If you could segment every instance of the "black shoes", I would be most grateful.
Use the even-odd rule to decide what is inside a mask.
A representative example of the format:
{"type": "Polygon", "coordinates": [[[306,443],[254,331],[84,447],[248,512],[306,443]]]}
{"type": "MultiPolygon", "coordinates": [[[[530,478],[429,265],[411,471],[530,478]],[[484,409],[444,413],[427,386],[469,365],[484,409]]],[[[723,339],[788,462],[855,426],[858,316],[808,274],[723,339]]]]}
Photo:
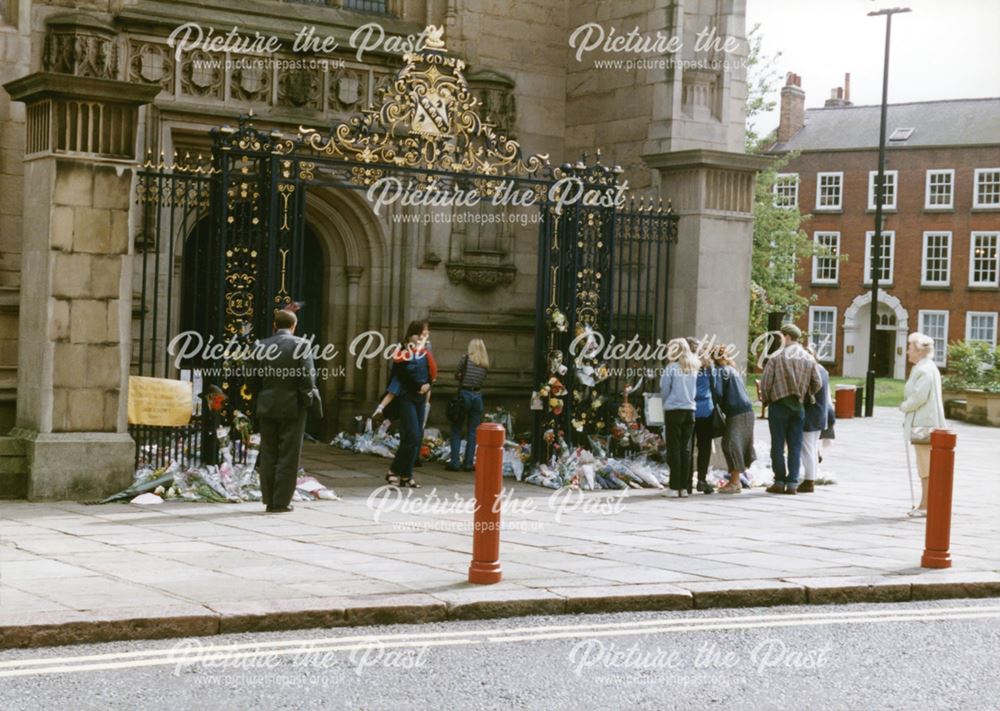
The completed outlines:
{"type": "Polygon", "coordinates": [[[705,480],[699,480],[697,484],[697,489],[700,493],[707,494],[711,494],[715,492],[716,488],[705,480]]]}
{"type": "Polygon", "coordinates": [[[796,489],[796,485],[787,485],[776,482],[766,489],[766,493],[793,495],[797,493],[796,489]]]}
{"type": "Polygon", "coordinates": [[[290,505],[283,507],[274,507],[270,506],[266,507],[266,513],[283,513],[292,512],[294,509],[294,507],[290,505]]]}

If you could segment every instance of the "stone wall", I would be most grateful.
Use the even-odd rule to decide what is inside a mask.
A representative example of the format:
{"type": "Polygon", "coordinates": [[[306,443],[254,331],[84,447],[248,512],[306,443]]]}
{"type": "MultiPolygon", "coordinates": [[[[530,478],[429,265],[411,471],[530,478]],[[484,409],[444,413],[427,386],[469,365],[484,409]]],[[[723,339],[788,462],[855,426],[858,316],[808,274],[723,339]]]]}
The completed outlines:
{"type": "Polygon", "coordinates": [[[585,39],[626,35],[636,28],[645,36],[655,36],[657,30],[670,35],[672,18],[662,9],[660,0],[631,0],[611,3],[600,0],[575,3],[569,18],[567,37],[581,28],[576,50],[566,45],[566,159],[576,159],[583,151],[593,155],[595,148],[602,149],[604,163],[622,165],[632,191],[641,191],[650,185],[652,175],[641,159],[652,112],[655,85],[662,83],[665,73],[633,68],[618,63],[649,56],[607,52],[596,50],[577,55],[585,39]]]}
{"type": "Polygon", "coordinates": [[[38,205],[32,205],[31,235],[26,235],[25,267],[50,278],[40,277],[39,297],[21,304],[21,316],[48,328],[48,338],[22,345],[21,360],[36,366],[20,369],[18,427],[37,432],[119,432],[124,430],[124,399],[120,397],[125,366],[119,345],[125,332],[121,311],[128,246],[127,209],[130,175],[114,168],[58,159],[40,159],[26,163],[26,184],[38,188],[38,205]],[[49,298],[44,297],[44,283],[50,279],[49,298]],[[51,190],[39,189],[53,183],[51,190]]]}

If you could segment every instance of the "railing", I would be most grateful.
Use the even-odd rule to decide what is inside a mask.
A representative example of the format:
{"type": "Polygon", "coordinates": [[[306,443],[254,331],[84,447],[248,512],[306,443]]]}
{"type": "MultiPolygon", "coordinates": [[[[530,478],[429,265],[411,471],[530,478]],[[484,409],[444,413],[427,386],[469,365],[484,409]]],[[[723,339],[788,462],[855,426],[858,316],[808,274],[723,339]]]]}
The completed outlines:
{"type": "MultiPolygon", "coordinates": [[[[135,467],[146,465],[156,469],[168,466],[175,461],[183,468],[217,463],[203,461],[202,441],[204,429],[203,417],[197,416],[192,418],[189,424],[183,426],[167,427],[140,425],[129,425],[129,433],[136,442],[135,467]]],[[[248,449],[238,437],[233,442],[233,462],[246,463],[248,449]]],[[[208,456],[212,456],[214,448],[210,448],[208,456]]]]}
{"type": "Polygon", "coordinates": [[[201,454],[202,426],[201,418],[193,418],[188,425],[176,427],[166,427],[142,425],[129,425],[129,432],[136,443],[135,466],[148,465],[155,469],[167,466],[173,462],[177,462],[183,467],[200,464],[201,454]]]}

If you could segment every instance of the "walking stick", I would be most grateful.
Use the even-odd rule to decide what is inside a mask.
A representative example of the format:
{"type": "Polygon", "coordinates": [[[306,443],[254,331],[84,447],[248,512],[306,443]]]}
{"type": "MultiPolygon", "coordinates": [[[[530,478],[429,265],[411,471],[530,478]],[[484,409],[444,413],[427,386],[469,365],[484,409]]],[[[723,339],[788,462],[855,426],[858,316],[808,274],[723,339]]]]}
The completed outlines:
{"type": "Polygon", "coordinates": [[[904,438],[904,446],[906,454],[908,478],[911,500],[911,510],[916,508],[915,494],[912,476],[912,467],[910,450],[911,450],[910,442],[906,436],[907,429],[904,426],[903,430],[904,438]]]}

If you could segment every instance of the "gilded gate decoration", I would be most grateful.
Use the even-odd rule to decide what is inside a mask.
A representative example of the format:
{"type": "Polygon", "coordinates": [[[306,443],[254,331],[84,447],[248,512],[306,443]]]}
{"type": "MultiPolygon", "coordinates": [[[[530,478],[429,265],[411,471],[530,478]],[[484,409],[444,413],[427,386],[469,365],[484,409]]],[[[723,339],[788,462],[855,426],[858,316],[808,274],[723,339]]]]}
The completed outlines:
{"type": "MultiPolygon", "coordinates": [[[[621,194],[621,168],[586,159],[553,167],[545,154],[524,155],[517,140],[479,113],[482,107],[464,78],[465,62],[447,53],[441,29],[429,28],[425,50],[404,55],[404,64],[392,82],[384,83],[377,105],[323,131],[302,126],[292,135],[256,126],[253,114],[241,117],[238,126],[212,129],[213,148],[210,164],[202,159],[148,160],[137,172],[137,200],[144,208],[137,250],[142,260],[137,370],[142,374],[176,376],[165,354],[167,341],[186,325],[219,342],[247,345],[270,330],[272,313],[301,297],[306,193],[317,187],[365,190],[382,178],[395,178],[408,190],[475,190],[484,199],[514,184],[517,190],[532,194],[540,212],[537,319],[549,327],[536,330],[535,372],[538,391],[547,395],[535,417],[536,454],[546,454],[540,438],[545,430],[567,438],[605,431],[617,382],[589,348],[574,357],[568,350],[573,337],[591,332],[624,333],[634,312],[647,334],[664,328],[666,288],[653,287],[646,267],[666,262],[670,240],[676,239],[676,217],[669,211],[624,206],[606,198],[621,194]],[[175,245],[191,241],[197,232],[199,255],[182,257],[192,274],[184,289],[196,289],[180,316],[172,308],[173,271],[160,265],[175,263],[175,245]],[[585,197],[568,204],[562,199],[577,186],[585,197]],[[615,313],[622,298],[628,298],[627,308],[615,313]],[[657,315],[637,313],[654,306],[657,315]]],[[[253,396],[237,373],[238,359],[228,359],[225,373],[205,376],[205,387],[218,386],[228,397],[228,410],[253,411],[253,396]]],[[[211,364],[192,362],[187,366],[205,368],[211,364]]],[[[204,442],[213,436],[206,423],[204,442]]]]}

